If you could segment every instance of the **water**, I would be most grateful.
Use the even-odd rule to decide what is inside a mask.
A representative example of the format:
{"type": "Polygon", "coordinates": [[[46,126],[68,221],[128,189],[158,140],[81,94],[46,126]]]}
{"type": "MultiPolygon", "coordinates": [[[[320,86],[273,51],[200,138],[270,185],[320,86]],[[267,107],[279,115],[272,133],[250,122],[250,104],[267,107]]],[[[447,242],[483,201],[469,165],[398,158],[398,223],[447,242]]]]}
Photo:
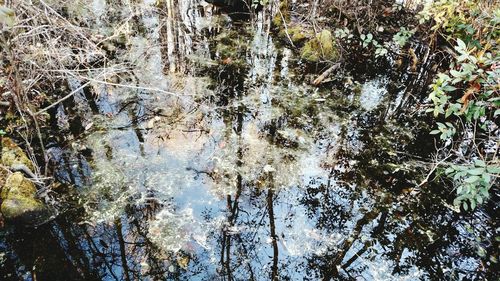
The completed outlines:
{"type": "MultiPolygon", "coordinates": [[[[67,145],[55,146],[50,150],[57,178],[70,186],[72,199],[64,198],[58,219],[36,229],[10,227],[2,231],[0,276],[6,280],[409,280],[480,280],[497,276],[492,259],[498,256],[496,220],[491,206],[464,215],[447,204],[454,195],[433,185],[417,188],[427,169],[425,161],[434,147],[426,133],[427,126],[422,113],[411,108],[420,101],[412,97],[420,88],[407,86],[426,78],[408,75],[405,68],[394,70],[377,62],[360,63],[353,60],[329,82],[315,88],[308,82],[322,71],[302,64],[292,50],[285,48],[270,30],[271,10],[264,9],[249,21],[232,22],[205,3],[199,7],[197,1],[186,1],[180,5],[168,0],[160,11],[153,1],[113,7],[107,1],[93,1],[93,10],[102,29],[112,23],[104,14],[141,14],[126,34],[126,48],[114,60],[126,63],[127,73],[94,79],[90,90],[96,97],[82,91],[71,101],[54,111],[59,127],[70,135],[67,145]],[[70,114],[78,116],[70,126],[66,120],[70,114]],[[76,104],[75,112],[65,112],[72,104],[76,104]]],[[[69,80],[69,86],[75,90],[84,80],[69,80]]]]}

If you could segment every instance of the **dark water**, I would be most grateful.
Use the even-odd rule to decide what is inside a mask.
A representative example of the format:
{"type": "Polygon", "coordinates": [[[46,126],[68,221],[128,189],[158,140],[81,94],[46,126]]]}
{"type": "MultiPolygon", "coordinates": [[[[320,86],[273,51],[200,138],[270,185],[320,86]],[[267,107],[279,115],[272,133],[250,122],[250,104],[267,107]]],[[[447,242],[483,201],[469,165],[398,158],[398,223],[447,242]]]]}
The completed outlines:
{"type": "MultiPolygon", "coordinates": [[[[347,58],[341,69],[319,88],[309,83],[329,65],[306,65],[270,31],[269,11],[264,10],[248,21],[228,23],[224,16],[212,16],[193,9],[188,2],[177,7],[176,20],[165,18],[148,3],[136,6],[145,15],[133,28],[152,32],[131,34],[126,49],[115,57],[117,61],[126,61],[131,72],[108,79],[96,78],[93,84],[53,112],[56,128],[69,136],[57,136],[50,149],[55,177],[69,190],[59,204],[60,214],[56,220],[35,229],[9,226],[1,230],[0,259],[2,280],[408,280],[497,280],[498,230],[495,203],[468,213],[461,213],[450,204],[454,195],[438,183],[419,186],[425,176],[434,147],[423,110],[419,109],[432,73],[424,72],[429,65],[420,65],[419,71],[410,71],[411,61],[397,66],[393,57],[381,59],[347,58]]],[[[107,14],[117,12],[95,1],[93,14],[103,23],[107,14]]],[[[412,42],[420,57],[428,50],[420,42],[412,42]]],[[[68,80],[69,89],[79,88],[83,79],[68,80]]]]}

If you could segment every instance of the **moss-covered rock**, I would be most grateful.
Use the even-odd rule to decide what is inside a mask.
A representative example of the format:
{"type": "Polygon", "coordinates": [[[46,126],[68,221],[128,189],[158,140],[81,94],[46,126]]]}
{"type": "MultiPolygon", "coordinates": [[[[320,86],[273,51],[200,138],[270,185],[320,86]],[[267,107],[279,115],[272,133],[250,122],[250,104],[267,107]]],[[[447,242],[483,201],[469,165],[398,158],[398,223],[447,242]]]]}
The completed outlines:
{"type": "Polygon", "coordinates": [[[311,27],[306,26],[303,24],[292,21],[289,10],[288,1],[284,0],[280,1],[279,12],[277,12],[272,21],[274,27],[277,32],[279,38],[285,41],[291,41],[295,45],[301,45],[305,41],[310,38],[314,36],[314,32],[313,32],[311,27]]]}
{"type": "Polygon", "coordinates": [[[2,140],[2,152],[0,164],[4,167],[0,170],[0,212],[5,219],[18,222],[27,225],[40,225],[50,220],[53,214],[52,210],[43,202],[37,198],[37,190],[33,182],[26,178],[23,173],[19,172],[12,173],[8,172],[8,168],[21,165],[33,171],[34,165],[21,148],[12,140],[4,137],[2,140]]]}
{"type": "Polygon", "coordinates": [[[2,137],[2,149],[1,164],[7,167],[10,167],[17,164],[18,165],[20,164],[25,166],[32,171],[34,170],[34,166],[32,162],[26,155],[22,149],[12,140],[6,137],[2,137]]]}
{"type": "Polygon", "coordinates": [[[284,28],[284,27],[279,29],[279,31],[278,36],[283,40],[291,40],[294,45],[299,45],[301,44],[309,38],[313,37],[313,32],[309,30],[305,27],[299,24],[291,24],[284,28]]]}
{"type": "Polygon", "coordinates": [[[50,209],[40,200],[36,196],[36,188],[33,183],[29,180],[20,172],[17,172],[10,175],[7,179],[0,194],[1,203],[0,210],[2,214],[6,219],[19,222],[28,225],[39,225],[51,219],[52,213],[50,209]]]}
{"type": "Polygon", "coordinates": [[[338,58],[338,53],[333,36],[329,30],[322,30],[316,37],[309,40],[304,46],[301,51],[301,58],[308,61],[315,62],[322,61],[320,60],[333,61],[338,58]]]}
{"type": "MultiPolygon", "coordinates": [[[[2,186],[3,187],[8,176],[8,172],[7,170],[2,168],[1,166],[0,168],[0,191],[2,190],[2,186]]],[[[1,161],[0,163],[1,165],[1,161]]]]}

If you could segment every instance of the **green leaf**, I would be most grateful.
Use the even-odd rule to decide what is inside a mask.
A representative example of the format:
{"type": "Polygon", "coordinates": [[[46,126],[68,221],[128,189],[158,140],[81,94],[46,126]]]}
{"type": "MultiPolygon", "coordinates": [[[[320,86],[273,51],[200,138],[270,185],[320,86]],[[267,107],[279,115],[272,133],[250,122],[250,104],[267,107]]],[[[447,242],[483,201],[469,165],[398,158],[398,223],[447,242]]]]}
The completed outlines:
{"type": "Polygon", "coordinates": [[[487,168],[487,172],[494,174],[499,174],[500,172],[500,166],[488,166],[487,168]]]}
{"type": "Polygon", "coordinates": [[[480,177],[478,176],[473,176],[466,178],[464,181],[464,182],[469,183],[474,183],[480,180],[480,177]]]}
{"type": "Polygon", "coordinates": [[[457,181],[463,176],[462,173],[456,173],[453,178],[456,182],[457,181]]]}
{"type": "Polygon", "coordinates": [[[480,192],[484,198],[488,198],[489,197],[489,193],[487,188],[482,188],[481,187],[480,192]]]}
{"type": "Polygon", "coordinates": [[[484,161],[480,160],[476,160],[474,161],[475,165],[475,166],[482,167],[486,167],[486,163],[484,161]]]}
{"type": "Polygon", "coordinates": [[[449,107],[446,111],[445,114],[445,118],[447,118],[452,114],[454,113],[453,108],[449,107]]]}
{"type": "Polygon", "coordinates": [[[451,92],[457,90],[457,88],[453,86],[449,85],[442,87],[443,90],[447,92],[451,92]]]}
{"type": "Polygon", "coordinates": [[[472,210],[474,210],[476,207],[476,202],[473,200],[472,199],[470,203],[471,209],[472,210]]]}
{"type": "Polygon", "coordinates": [[[488,183],[491,181],[491,177],[490,174],[486,173],[482,174],[482,176],[483,182],[488,183]]]}
{"type": "Polygon", "coordinates": [[[465,49],[467,48],[465,43],[459,38],[457,38],[457,43],[459,48],[463,50],[467,50],[465,49]]]}
{"type": "Polygon", "coordinates": [[[460,72],[452,69],[451,71],[450,69],[450,73],[453,77],[457,78],[461,76],[463,74],[460,72]]]}
{"type": "Polygon", "coordinates": [[[485,172],[485,168],[477,168],[468,170],[467,171],[468,174],[477,176],[481,175],[485,172]]]}
{"type": "Polygon", "coordinates": [[[457,61],[460,62],[465,61],[469,56],[466,54],[462,54],[464,55],[459,55],[461,56],[457,57],[457,61]]]}
{"type": "Polygon", "coordinates": [[[446,174],[450,174],[454,172],[456,170],[452,167],[448,167],[445,171],[446,174]]]}

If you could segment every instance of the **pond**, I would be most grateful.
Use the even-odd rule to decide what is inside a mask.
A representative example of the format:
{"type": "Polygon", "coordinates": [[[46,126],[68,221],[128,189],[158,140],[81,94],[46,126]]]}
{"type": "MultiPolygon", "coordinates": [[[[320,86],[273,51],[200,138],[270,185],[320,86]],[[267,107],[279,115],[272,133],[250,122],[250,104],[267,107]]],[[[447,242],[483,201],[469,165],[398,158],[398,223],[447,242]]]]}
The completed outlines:
{"type": "MultiPolygon", "coordinates": [[[[55,220],[34,228],[10,226],[0,231],[0,275],[3,280],[483,280],[498,277],[490,258],[498,255],[496,206],[488,206],[465,215],[448,203],[453,195],[435,185],[421,184],[426,174],[434,147],[424,112],[418,108],[431,75],[423,64],[414,72],[410,61],[399,64],[392,58],[382,61],[362,57],[348,58],[319,87],[310,83],[329,67],[306,63],[271,30],[272,11],[263,9],[249,19],[233,19],[210,4],[197,1],[164,1],[161,10],[153,0],[130,5],[94,0],[92,6],[78,12],[90,18],[95,29],[110,36],[111,67],[89,78],[82,75],[68,80],[68,89],[77,93],[52,111],[54,131],[66,136],[56,136],[48,149],[55,177],[70,191],[56,202],[59,212],[55,220]],[[121,27],[118,35],[109,30],[121,27]]],[[[427,52],[425,44],[412,42],[419,57],[427,52]]]]}

